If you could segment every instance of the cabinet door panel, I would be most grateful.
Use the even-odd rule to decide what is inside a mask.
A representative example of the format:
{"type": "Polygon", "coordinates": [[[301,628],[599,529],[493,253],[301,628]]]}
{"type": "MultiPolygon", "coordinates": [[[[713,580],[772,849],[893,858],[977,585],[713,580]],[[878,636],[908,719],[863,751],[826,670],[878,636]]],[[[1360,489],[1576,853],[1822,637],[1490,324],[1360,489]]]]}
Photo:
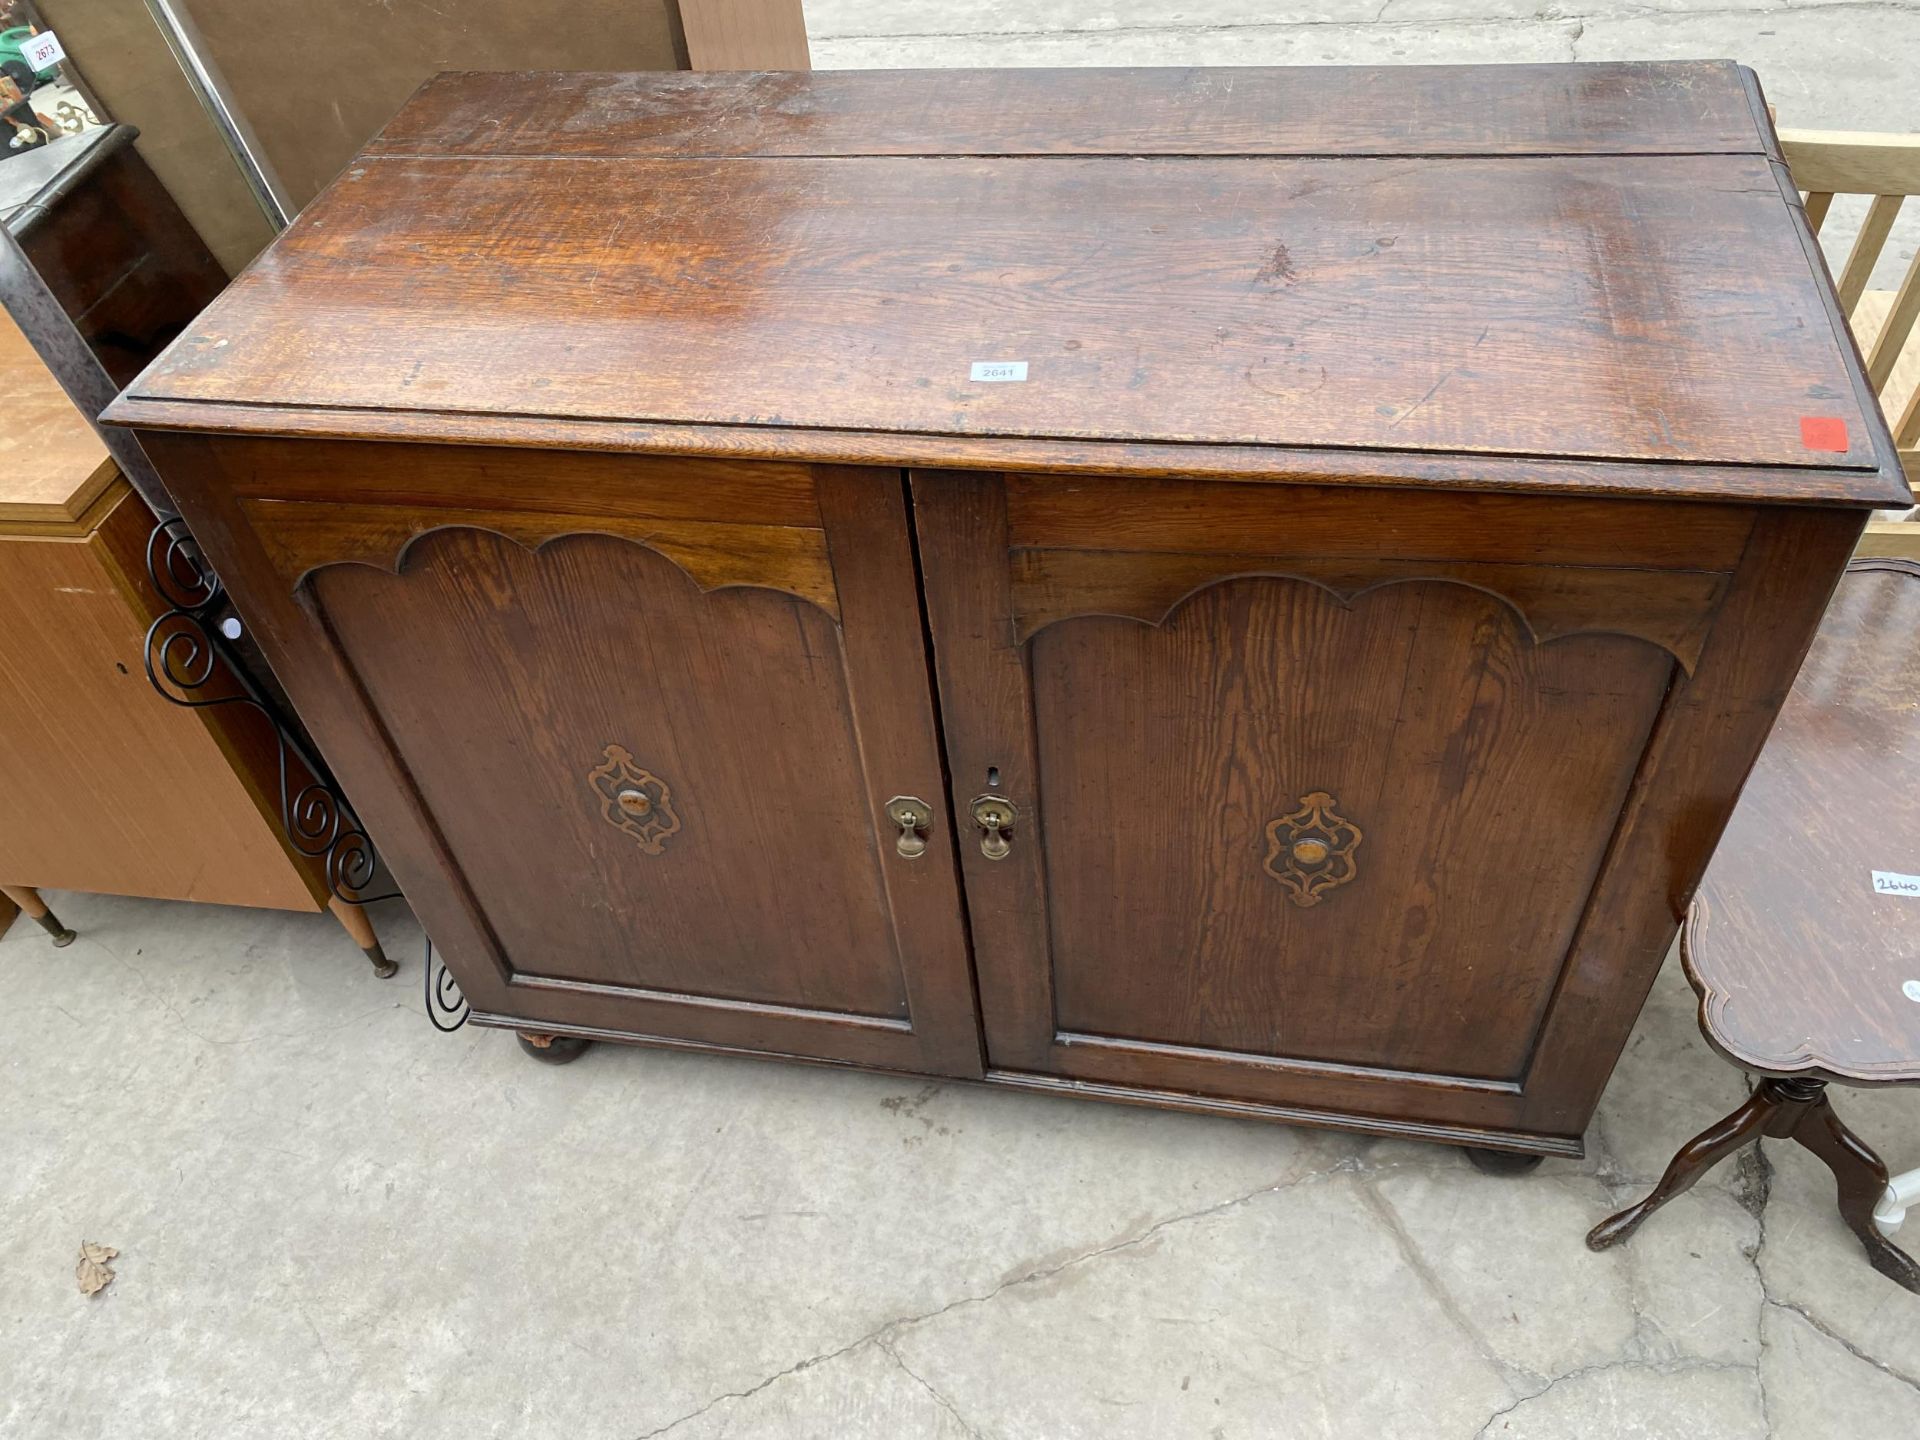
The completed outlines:
{"type": "MultiPolygon", "coordinates": [[[[404,503],[328,504],[322,476],[296,447],[297,464],[263,463],[236,477],[238,510],[359,699],[400,777],[402,815],[376,827],[395,870],[479,1013],[493,1019],[963,1075],[980,1073],[979,1046],[900,473],[824,467],[799,474],[816,492],[777,517],[814,523],[770,526],[728,496],[773,494],[748,470],[698,505],[660,462],[575,466],[580,514],[504,503],[542,475],[539,457],[495,456],[467,470],[474,483],[404,503]],[[933,807],[918,856],[903,855],[884,807],[902,793],[933,807]]],[[[391,476],[405,452],[333,446],[329,465],[391,476]]],[[[385,794],[367,808],[372,821],[395,807],[385,794]]]]}
{"type": "Polygon", "coordinates": [[[1606,635],[1537,646],[1502,600],[1454,583],[1406,582],[1366,592],[1349,606],[1310,581],[1244,577],[1198,592],[1158,626],[1096,616],[1051,625],[1030,643],[1057,1028],[1064,1033],[1491,1079],[1517,1077],[1663,692],[1672,662],[1647,645],[1606,635]],[[1288,867],[1296,847],[1317,863],[1288,867]]]}
{"type": "Polygon", "coordinates": [[[531,551],[491,533],[465,528],[440,530],[415,543],[401,575],[357,565],[329,567],[313,576],[314,591],[463,872],[488,907],[494,929],[517,974],[905,1020],[909,1006],[894,947],[845,690],[838,627],[818,607],[766,589],[702,592],[668,559],[615,538],[571,535],[531,551]]]}
{"type": "MultiPolygon", "coordinates": [[[[1106,504],[1071,526],[1072,505],[1048,502],[1037,479],[930,472],[913,476],[920,541],[991,1066],[1093,1082],[1497,1128],[1520,1126],[1535,1047],[1652,731],[1726,584],[1724,571],[1684,571],[1663,539],[1648,562],[1616,547],[1617,566],[1573,575],[1526,552],[1559,544],[1550,526],[1580,516],[1521,506],[1506,521],[1511,557],[1354,564],[1379,496],[1228,486],[1237,521],[1216,531],[1212,558],[1188,489],[1163,482],[1104,482],[1106,504]],[[1011,855],[988,860],[967,821],[967,803],[991,781],[1016,812],[1011,855]],[[1160,545],[1129,554],[1113,516],[1149,537],[1157,503],[1182,531],[1176,571],[1160,545]],[[1042,506],[1055,522],[1025,534],[1042,506]],[[1279,553],[1249,551],[1264,536],[1279,553]]],[[[1712,518],[1737,535],[1745,516],[1712,518]]],[[[1713,563],[1734,547],[1701,547],[1713,563]]]]}

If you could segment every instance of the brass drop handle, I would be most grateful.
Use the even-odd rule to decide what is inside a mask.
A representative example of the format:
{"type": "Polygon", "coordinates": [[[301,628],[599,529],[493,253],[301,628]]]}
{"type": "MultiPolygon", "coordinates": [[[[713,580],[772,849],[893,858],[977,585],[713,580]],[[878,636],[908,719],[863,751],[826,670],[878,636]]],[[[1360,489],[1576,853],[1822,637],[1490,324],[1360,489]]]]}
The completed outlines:
{"type": "Polygon", "coordinates": [[[930,806],[924,801],[912,796],[896,796],[887,802],[885,811],[890,821],[900,830],[896,842],[896,851],[901,857],[909,859],[918,858],[926,852],[928,845],[926,834],[932,824],[933,814],[930,806]]]}
{"type": "Polygon", "coordinates": [[[996,861],[1006,859],[1011,852],[1012,839],[1011,832],[1017,814],[1015,806],[1003,797],[987,794],[976,797],[971,803],[970,813],[982,831],[981,852],[986,859],[996,861]]]}

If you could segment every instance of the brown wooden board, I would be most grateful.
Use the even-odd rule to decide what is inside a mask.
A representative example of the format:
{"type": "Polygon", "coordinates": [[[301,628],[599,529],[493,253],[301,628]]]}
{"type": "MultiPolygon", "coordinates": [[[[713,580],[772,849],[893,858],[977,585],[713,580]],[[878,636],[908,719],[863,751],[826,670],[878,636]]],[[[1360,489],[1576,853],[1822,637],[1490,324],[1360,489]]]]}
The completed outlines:
{"type": "Polygon", "coordinates": [[[1750,155],[1419,160],[1370,159],[398,160],[359,163],[131,389],[138,399],[423,412],[546,417],[942,434],[1037,438],[1477,452],[1873,469],[1879,462],[1835,335],[1767,161],[1750,155]],[[975,362],[1024,362],[1024,383],[973,382],[975,362]],[[1843,451],[1809,449],[1803,419],[1831,417],[1843,451]]]}
{"type": "MultiPolygon", "coordinates": [[[[819,469],[810,477],[812,528],[717,521],[745,497],[794,518],[780,475],[714,489],[672,521],[558,520],[489,502],[552,482],[543,456],[498,453],[464,506],[340,508],[304,500],[234,499],[234,492],[271,492],[284,468],[298,491],[313,477],[298,442],[230,442],[210,448],[163,436],[159,449],[186,473],[196,534],[245,545],[222,568],[246,602],[256,636],[309,721],[476,1008],[566,1027],[617,1017],[623,1029],[912,1070],[978,1076],[981,1062],[930,690],[917,624],[915,581],[899,472],[819,469]],[[919,795],[935,808],[924,855],[902,858],[882,807],[895,794],[919,795]],[[609,799],[625,786],[648,796],[648,813],[631,817],[609,799]],[[689,556],[672,539],[705,523],[706,545],[689,556]],[[378,765],[341,728],[378,747],[378,765]]],[[[660,462],[635,460],[572,469],[585,515],[660,482],[660,462]]],[[[420,451],[338,446],[331,457],[347,474],[380,472],[420,451]]]]}
{"type": "Polygon", "coordinates": [[[1045,68],[660,76],[582,72],[540,77],[543,105],[524,106],[526,76],[496,73],[447,74],[432,80],[368,147],[368,154],[561,155],[577,156],[1031,154],[1287,155],[1435,155],[1671,152],[1768,153],[1755,117],[1756,84],[1745,69],[1721,60],[1672,64],[1326,67],[1045,68]]]}
{"type": "Polygon", "coordinates": [[[63,527],[70,533],[85,533],[76,526],[118,477],[102,440],[75,406],[11,317],[0,311],[0,394],[5,394],[6,419],[0,430],[0,532],[20,528],[63,527]]]}
{"type": "Polygon", "coordinates": [[[139,562],[153,518],[122,480],[115,482],[99,527],[83,538],[0,538],[0,795],[7,820],[0,828],[0,877],[13,884],[312,911],[323,889],[315,866],[290,853],[279,824],[271,755],[243,756],[249,720],[174,706],[153,690],[143,669],[145,628],[160,609],[139,562]]]}
{"type": "MultiPolygon", "coordinates": [[[[844,461],[881,459],[894,435],[923,463],[1033,466],[1045,453],[1156,447],[1161,470],[1218,465],[1369,452],[1375,479],[1425,482],[1451,457],[1484,457],[1487,484],[1559,489],[1566,456],[1651,465],[1645,488],[1680,494],[1895,504],[1905,489],[1749,78],[1730,65],[1600,67],[1580,81],[1558,67],[1341,71],[1106,72],[1092,113],[1064,125],[1057,96],[1021,72],[918,74],[921,105],[904,104],[900,75],[543,77],[558,97],[537,119],[483,125],[498,77],[446,77],[425,87],[369,150],[109,413],[123,423],[248,433],[317,433],[451,441],[583,443],[844,461]],[[1140,146],[1110,123],[1128,113],[1186,147],[1140,146]],[[1024,363],[1022,382],[975,380],[975,364],[1024,363]]],[[[1092,80],[1061,78],[1058,96],[1084,93],[1092,80]]]]}
{"type": "MultiPolygon", "coordinates": [[[[1237,551],[1166,603],[1160,535],[1190,520],[1179,489],[1155,482],[1104,482],[1105,507],[1050,506],[1038,478],[916,471],[915,508],[990,1063],[1001,1070],[1314,1108],[1390,1111],[1422,1121],[1577,1135],[1632,1013],[1594,1014],[1596,986],[1644,992],[1713,842],[1705,810],[1676,803],[1675,792],[1742,773],[1760,743],[1755,688],[1784,685],[1859,517],[1768,514],[1751,540],[1752,517],[1726,516],[1729,599],[1696,595],[1700,624],[1684,641],[1646,625],[1640,589],[1663,553],[1662,528],[1583,524],[1582,501],[1526,500],[1490,530],[1436,515],[1434,555],[1471,554],[1475,534],[1534,560],[1493,573],[1453,573],[1443,560],[1342,580],[1321,561],[1374,534],[1376,504],[1359,492],[1310,497],[1298,555],[1237,551]],[[1019,539],[1038,535],[1104,567],[1102,587],[1050,591],[1047,625],[1031,632],[1016,623],[1030,580],[1019,539]],[[1336,884],[1303,892],[1286,848],[1332,823],[1358,837],[1336,884]],[[970,798],[991,788],[1018,808],[1009,857],[986,859],[965,819],[970,798]],[[1738,630],[1766,584],[1780,610],[1764,640],[1738,630]],[[1537,558],[1568,542],[1592,546],[1570,564],[1537,558]],[[1551,578],[1571,570],[1615,582],[1568,589],[1551,578]],[[1540,596],[1566,609],[1559,631],[1538,620],[1540,596]],[[1806,567],[1804,581],[1782,562],[1786,545],[1806,567]],[[1325,814],[1293,826],[1319,795],[1325,814]],[[1712,757],[1685,752],[1720,737],[1712,757]]],[[[1299,491],[1239,491],[1219,533],[1239,548],[1282,532],[1299,491]]]]}

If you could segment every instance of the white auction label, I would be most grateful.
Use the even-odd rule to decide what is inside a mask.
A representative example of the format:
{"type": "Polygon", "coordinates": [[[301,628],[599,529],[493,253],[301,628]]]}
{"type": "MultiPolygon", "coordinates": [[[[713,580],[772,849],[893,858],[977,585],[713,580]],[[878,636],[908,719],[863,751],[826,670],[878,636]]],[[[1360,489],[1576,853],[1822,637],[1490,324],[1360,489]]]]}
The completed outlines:
{"type": "Polygon", "coordinates": [[[65,58],[64,48],[53,31],[45,31],[31,36],[20,44],[20,50],[25,63],[36,72],[47,70],[65,58]]]}
{"type": "Polygon", "coordinates": [[[1920,1002],[1920,980],[1914,980],[1910,979],[1902,984],[1902,993],[1909,999],[1916,1002],[1920,1002]]]}
{"type": "Polygon", "coordinates": [[[1028,377],[1028,361],[976,361],[971,364],[969,380],[976,382],[1025,382],[1028,377]]]}
{"type": "Polygon", "coordinates": [[[1920,875],[1876,871],[1872,872],[1873,887],[1876,893],[1920,898],[1920,875]]]}

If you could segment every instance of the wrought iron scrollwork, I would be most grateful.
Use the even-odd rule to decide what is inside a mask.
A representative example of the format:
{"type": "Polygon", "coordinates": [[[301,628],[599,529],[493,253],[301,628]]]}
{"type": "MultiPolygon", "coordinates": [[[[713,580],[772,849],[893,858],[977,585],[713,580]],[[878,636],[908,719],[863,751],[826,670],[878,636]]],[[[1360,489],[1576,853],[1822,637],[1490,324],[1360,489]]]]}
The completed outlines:
{"type": "Polygon", "coordinates": [[[452,1033],[466,1024],[471,1012],[470,1006],[447,967],[435,954],[430,937],[426,940],[424,972],[424,997],[427,1016],[436,1029],[444,1033],[452,1033]]]}
{"type": "MultiPolygon", "coordinates": [[[[145,635],[144,659],[147,678],[163,699],[186,708],[246,707],[265,717],[276,739],[278,796],[282,825],[289,842],[298,853],[321,861],[328,891],[348,904],[361,906],[399,897],[398,890],[369,893],[381,871],[376,847],[325,766],[303,746],[273,700],[263,692],[229,645],[242,631],[222,583],[194,541],[184,521],[176,516],[160,520],[149,535],[146,556],[148,575],[167,608],[152,622],[145,635]]],[[[434,962],[429,944],[426,985],[428,1015],[438,1029],[451,1031],[466,1023],[467,1006],[446,966],[434,962]]]]}

